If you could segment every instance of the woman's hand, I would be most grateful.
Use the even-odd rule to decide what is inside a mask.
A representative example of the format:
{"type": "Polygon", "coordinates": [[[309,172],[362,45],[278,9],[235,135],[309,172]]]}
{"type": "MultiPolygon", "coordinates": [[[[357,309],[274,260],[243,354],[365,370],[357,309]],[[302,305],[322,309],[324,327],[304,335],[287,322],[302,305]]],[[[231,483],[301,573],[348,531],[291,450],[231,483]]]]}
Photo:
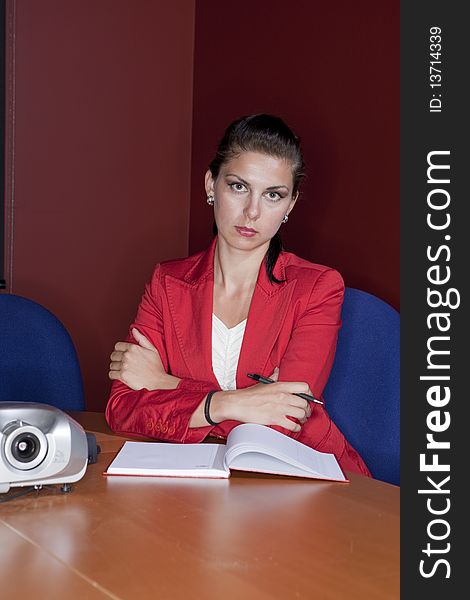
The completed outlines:
{"type": "Polygon", "coordinates": [[[232,420],[248,423],[256,423],[266,425],[277,425],[294,432],[300,431],[302,425],[311,415],[310,402],[292,394],[297,393],[312,393],[307,383],[299,382],[277,382],[278,370],[277,368],[270,378],[276,381],[272,384],[264,384],[260,383],[246,388],[214,394],[211,405],[211,416],[215,421],[232,420]],[[298,423],[292,420],[291,418],[297,419],[298,423]]]}
{"type": "Polygon", "coordinates": [[[144,388],[150,390],[169,388],[166,381],[168,377],[163,366],[160,356],[157,350],[149,340],[142,334],[137,329],[133,328],[132,333],[137,344],[125,342],[117,342],[111,355],[109,378],[113,380],[117,379],[121,381],[133,390],[139,390],[144,388]]]}

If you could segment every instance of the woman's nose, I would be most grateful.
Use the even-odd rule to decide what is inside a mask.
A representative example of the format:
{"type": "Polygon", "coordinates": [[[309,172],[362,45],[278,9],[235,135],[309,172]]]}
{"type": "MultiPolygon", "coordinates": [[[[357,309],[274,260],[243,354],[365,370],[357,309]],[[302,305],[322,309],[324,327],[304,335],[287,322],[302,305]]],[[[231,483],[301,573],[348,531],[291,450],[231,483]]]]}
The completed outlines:
{"type": "Polygon", "coordinates": [[[247,217],[251,220],[256,220],[259,216],[260,208],[260,204],[259,199],[254,196],[251,194],[245,207],[245,213],[247,217]]]}

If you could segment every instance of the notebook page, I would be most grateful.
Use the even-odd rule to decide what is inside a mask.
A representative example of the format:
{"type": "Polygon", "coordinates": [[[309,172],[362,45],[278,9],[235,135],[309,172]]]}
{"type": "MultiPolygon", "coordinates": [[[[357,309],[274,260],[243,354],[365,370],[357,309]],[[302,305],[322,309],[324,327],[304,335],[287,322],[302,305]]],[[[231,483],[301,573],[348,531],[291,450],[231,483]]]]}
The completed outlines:
{"type": "Polygon", "coordinates": [[[131,442],[127,441],[109,467],[106,473],[110,475],[186,476],[201,477],[228,477],[229,473],[225,468],[223,462],[225,450],[225,446],[220,444],[177,444],[150,442],[131,442]]]}
{"type": "Polygon", "coordinates": [[[319,479],[319,475],[309,470],[302,469],[292,465],[288,464],[284,461],[270,455],[264,454],[260,452],[244,452],[232,458],[230,465],[231,470],[238,470],[263,473],[279,475],[286,475],[319,479]]]}
{"type": "Polygon", "coordinates": [[[253,424],[243,424],[233,429],[227,438],[226,462],[230,467],[237,456],[246,452],[258,452],[269,455],[287,463],[284,472],[289,475],[289,464],[318,476],[330,479],[346,480],[333,454],[319,452],[266,426],[253,424]]]}

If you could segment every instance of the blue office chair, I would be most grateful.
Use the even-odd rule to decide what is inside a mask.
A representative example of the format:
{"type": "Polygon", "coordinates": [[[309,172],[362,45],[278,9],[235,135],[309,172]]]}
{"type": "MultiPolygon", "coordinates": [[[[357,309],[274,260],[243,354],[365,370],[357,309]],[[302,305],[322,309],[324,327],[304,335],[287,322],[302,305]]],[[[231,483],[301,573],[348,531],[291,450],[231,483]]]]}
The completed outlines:
{"type": "Polygon", "coordinates": [[[374,478],[398,485],[400,481],[400,428],[399,389],[400,385],[399,356],[399,334],[400,320],[398,312],[385,302],[370,294],[353,288],[346,288],[342,314],[342,327],[339,333],[336,355],[331,374],[324,392],[325,401],[328,412],[346,438],[364,459],[374,478]]]}
{"type": "Polygon", "coordinates": [[[41,305],[25,298],[11,294],[1,293],[0,298],[0,401],[23,402],[39,402],[49,404],[64,410],[84,410],[85,406],[81,374],[76,352],[70,336],[63,325],[54,315],[41,305]]]}

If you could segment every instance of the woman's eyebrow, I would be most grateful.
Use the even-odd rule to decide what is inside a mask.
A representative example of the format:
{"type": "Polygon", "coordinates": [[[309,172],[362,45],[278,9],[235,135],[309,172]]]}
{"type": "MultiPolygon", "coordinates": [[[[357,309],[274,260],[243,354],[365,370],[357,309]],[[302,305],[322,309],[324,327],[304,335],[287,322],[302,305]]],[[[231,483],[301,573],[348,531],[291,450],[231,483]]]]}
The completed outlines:
{"type": "Polygon", "coordinates": [[[228,173],[224,176],[229,177],[235,177],[240,181],[247,186],[249,186],[249,183],[236,174],[234,173],[228,173]]]}
{"type": "MultiPolygon", "coordinates": [[[[235,177],[240,181],[247,186],[251,185],[238,175],[234,173],[228,173],[224,176],[229,177],[235,177]]],[[[279,185],[275,186],[270,186],[266,188],[266,189],[270,191],[273,190],[286,189],[284,190],[290,191],[289,190],[288,186],[282,185],[279,185]]]]}
{"type": "Polygon", "coordinates": [[[280,185],[276,186],[271,186],[265,189],[272,191],[271,190],[287,189],[285,190],[289,191],[289,188],[287,186],[283,185],[280,185]]]}

